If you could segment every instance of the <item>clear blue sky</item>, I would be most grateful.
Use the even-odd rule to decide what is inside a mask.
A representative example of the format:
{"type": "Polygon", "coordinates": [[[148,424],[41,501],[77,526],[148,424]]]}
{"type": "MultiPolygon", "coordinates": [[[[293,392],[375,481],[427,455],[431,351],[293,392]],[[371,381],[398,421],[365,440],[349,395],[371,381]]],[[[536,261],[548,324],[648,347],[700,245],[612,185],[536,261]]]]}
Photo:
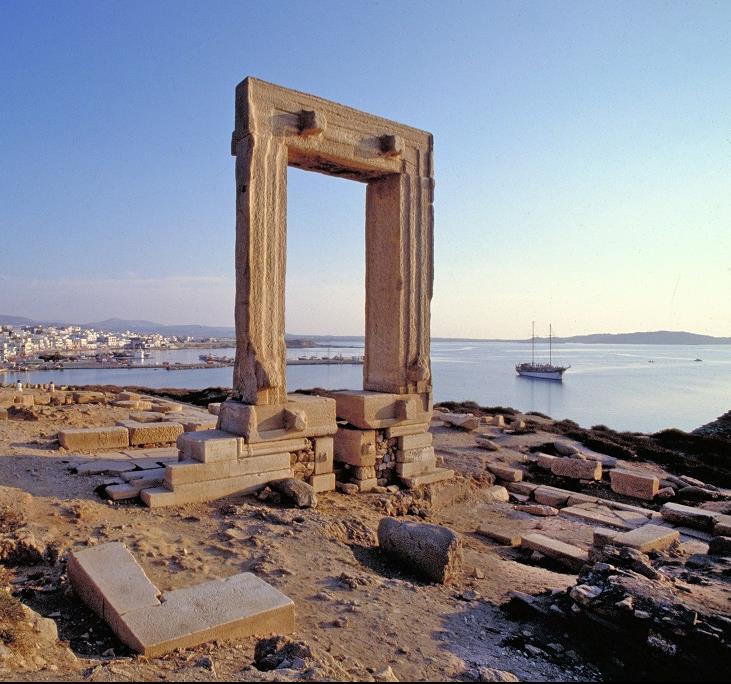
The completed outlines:
{"type": "MultiPolygon", "coordinates": [[[[673,328],[731,336],[731,2],[257,2],[38,2],[0,0],[0,313],[83,321],[115,316],[181,323],[231,324],[233,303],[234,169],[229,150],[235,87],[247,74],[311,93],[434,132],[436,159],[434,335],[443,336],[511,337],[528,335],[532,319],[560,334],[673,328]]],[[[362,334],[364,185],[290,170],[287,330],[304,333],[362,334]]]]}

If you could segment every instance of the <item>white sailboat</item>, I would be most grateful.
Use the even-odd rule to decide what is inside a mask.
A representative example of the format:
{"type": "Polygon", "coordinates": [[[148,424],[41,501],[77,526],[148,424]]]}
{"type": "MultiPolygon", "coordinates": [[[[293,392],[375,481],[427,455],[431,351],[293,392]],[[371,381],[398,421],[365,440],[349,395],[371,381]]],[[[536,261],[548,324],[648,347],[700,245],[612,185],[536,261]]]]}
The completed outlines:
{"type": "Polygon", "coordinates": [[[552,326],[549,326],[549,364],[535,364],[535,322],[532,323],[532,360],[530,363],[526,362],[516,365],[515,370],[520,376],[527,377],[562,381],[563,373],[571,366],[554,366],[552,363],[552,326]]]}

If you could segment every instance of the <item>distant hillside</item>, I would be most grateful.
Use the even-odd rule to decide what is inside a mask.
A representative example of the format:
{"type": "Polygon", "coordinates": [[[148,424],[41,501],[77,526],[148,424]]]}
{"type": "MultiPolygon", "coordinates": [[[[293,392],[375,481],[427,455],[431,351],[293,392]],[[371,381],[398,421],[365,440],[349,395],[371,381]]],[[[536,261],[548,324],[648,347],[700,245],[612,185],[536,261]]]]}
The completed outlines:
{"type": "Polygon", "coordinates": [[[202,338],[213,337],[234,338],[235,334],[234,327],[220,326],[207,326],[191,324],[166,325],[144,320],[128,320],[116,318],[111,318],[106,320],[81,324],[86,327],[113,332],[122,332],[127,331],[139,333],[158,333],[168,336],[191,337],[202,338]]]}
{"type": "Polygon", "coordinates": [[[22,317],[0,314],[0,325],[22,326],[27,325],[34,325],[36,322],[31,319],[22,317]]]}
{"type": "MultiPolygon", "coordinates": [[[[680,331],[654,331],[652,332],[644,332],[609,334],[594,334],[565,337],[553,337],[553,343],[608,344],[642,344],[665,345],[698,345],[721,344],[731,344],[731,337],[716,337],[680,331]]],[[[547,342],[549,338],[536,338],[537,341],[547,342]]]]}

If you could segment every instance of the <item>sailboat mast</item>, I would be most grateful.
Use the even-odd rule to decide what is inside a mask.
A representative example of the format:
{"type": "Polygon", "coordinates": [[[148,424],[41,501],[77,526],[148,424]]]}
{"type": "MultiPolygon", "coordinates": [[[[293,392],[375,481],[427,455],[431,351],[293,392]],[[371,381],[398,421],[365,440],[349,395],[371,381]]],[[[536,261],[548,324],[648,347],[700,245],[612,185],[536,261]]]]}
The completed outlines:
{"type": "Polygon", "coordinates": [[[532,324],[532,364],[535,364],[535,321],[533,321],[532,324]]]}
{"type": "Polygon", "coordinates": [[[549,365],[552,365],[552,324],[549,324],[549,365]]]}

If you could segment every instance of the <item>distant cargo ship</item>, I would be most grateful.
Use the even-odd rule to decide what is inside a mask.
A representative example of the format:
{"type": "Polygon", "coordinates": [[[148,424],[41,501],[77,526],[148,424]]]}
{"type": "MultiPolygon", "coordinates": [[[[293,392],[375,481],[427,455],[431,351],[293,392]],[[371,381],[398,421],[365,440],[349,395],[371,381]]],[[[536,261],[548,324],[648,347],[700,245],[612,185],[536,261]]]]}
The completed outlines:
{"type": "Polygon", "coordinates": [[[549,327],[549,364],[535,364],[535,322],[533,322],[532,335],[532,361],[519,364],[515,366],[515,370],[520,376],[541,379],[555,380],[562,381],[563,373],[571,366],[554,366],[552,363],[552,326],[549,327]]]}

